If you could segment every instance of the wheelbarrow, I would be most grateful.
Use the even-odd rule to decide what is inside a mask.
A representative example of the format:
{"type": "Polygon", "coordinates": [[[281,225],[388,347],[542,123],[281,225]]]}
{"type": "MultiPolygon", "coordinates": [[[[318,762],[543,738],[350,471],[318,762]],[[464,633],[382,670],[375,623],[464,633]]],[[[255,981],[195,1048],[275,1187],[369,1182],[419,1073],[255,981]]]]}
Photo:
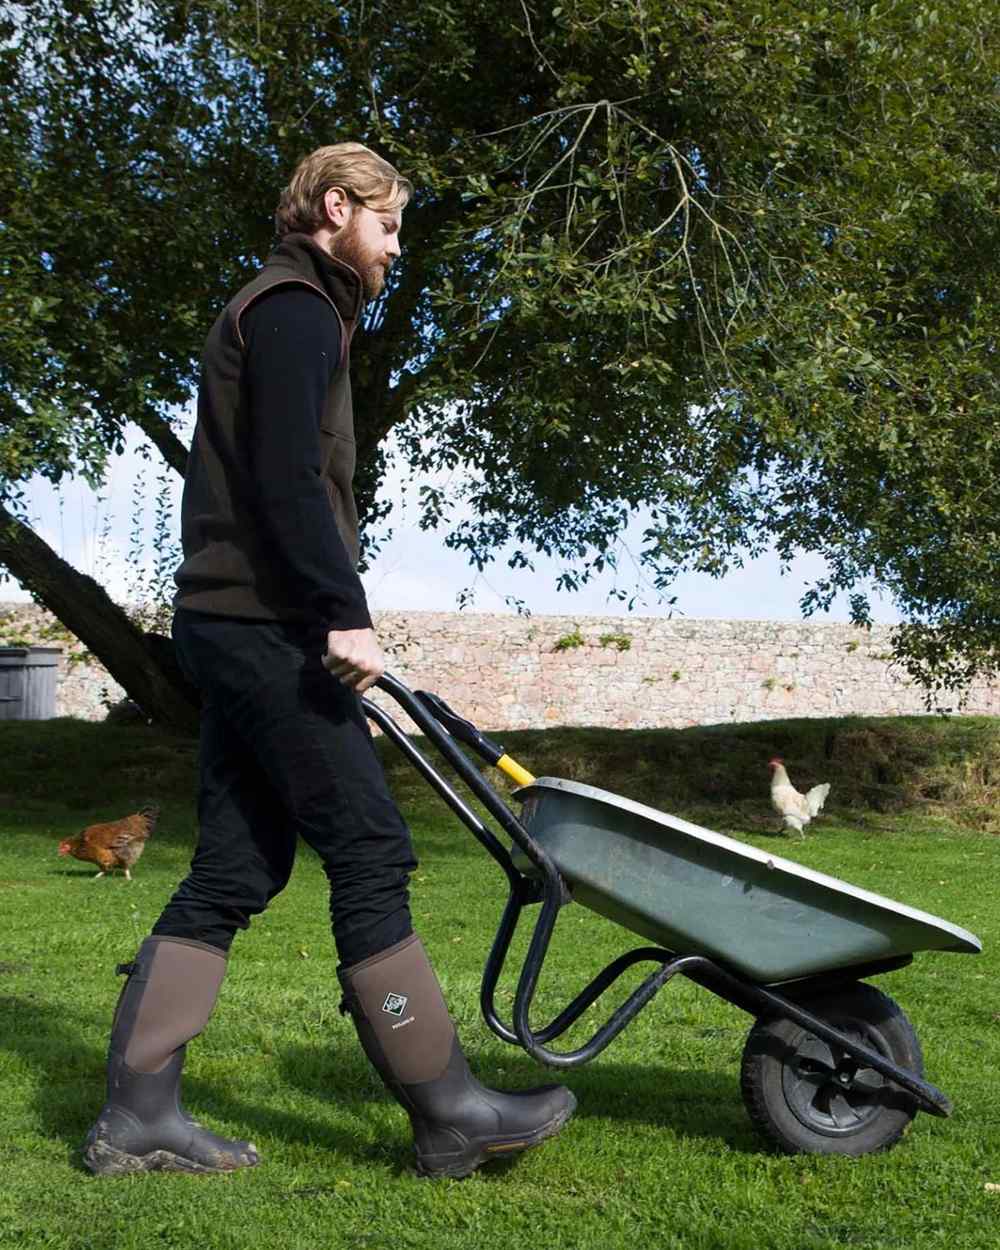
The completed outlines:
{"type": "Polygon", "coordinates": [[[496,1035],[557,1070],[579,1067],[599,1055],[676,974],[683,975],[755,1017],[742,1055],[741,1091],[751,1122],[772,1144],[784,1152],[860,1155],[887,1149],[899,1140],[918,1111],[946,1118],[953,1109],[947,1096],[924,1079],[921,1045],[899,1005],[865,979],[909,965],[918,949],[979,953],[979,938],[945,920],[593,786],[531,774],[435,694],[411,690],[388,673],[377,684],[399,704],[510,839],[510,851],[382,707],[364,698],[365,713],[392,741],[493,857],[508,878],[509,894],[482,978],[480,1004],[486,1023],[496,1035]],[[609,963],[547,1026],[531,1024],[531,1007],[559,910],[573,900],[655,944],[633,949],[609,963]],[[561,1035],[631,967],[647,961],[656,967],[584,1044],[573,1050],[556,1051],[548,1044],[561,1035]],[[501,1019],[494,997],[522,911],[534,904],[540,907],[518,980],[510,1023],[501,1019]],[[469,748],[518,782],[518,817],[459,745],[469,748]]]}

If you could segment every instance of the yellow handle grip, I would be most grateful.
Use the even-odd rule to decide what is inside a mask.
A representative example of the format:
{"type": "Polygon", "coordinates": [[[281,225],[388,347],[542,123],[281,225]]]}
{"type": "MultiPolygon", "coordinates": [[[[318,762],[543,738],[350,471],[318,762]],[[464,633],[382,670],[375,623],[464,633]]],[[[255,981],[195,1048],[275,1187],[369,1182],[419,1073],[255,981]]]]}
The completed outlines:
{"type": "Polygon", "coordinates": [[[518,784],[524,786],[535,782],[535,777],[508,755],[504,754],[497,762],[497,766],[509,776],[518,784]]]}

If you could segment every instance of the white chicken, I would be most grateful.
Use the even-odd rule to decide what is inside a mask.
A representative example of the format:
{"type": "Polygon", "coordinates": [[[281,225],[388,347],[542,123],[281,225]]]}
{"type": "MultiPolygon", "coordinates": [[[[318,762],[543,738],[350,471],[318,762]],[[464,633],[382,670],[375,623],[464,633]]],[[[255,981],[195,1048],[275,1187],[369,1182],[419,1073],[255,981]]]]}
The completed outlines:
{"type": "Polygon", "coordinates": [[[804,828],[822,809],[830,789],[830,783],[819,784],[803,794],[792,786],[783,762],[779,757],[768,761],[771,772],[771,800],[774,810],[784,818],[784,827],[795,830],[804,836],[804,828]]]}

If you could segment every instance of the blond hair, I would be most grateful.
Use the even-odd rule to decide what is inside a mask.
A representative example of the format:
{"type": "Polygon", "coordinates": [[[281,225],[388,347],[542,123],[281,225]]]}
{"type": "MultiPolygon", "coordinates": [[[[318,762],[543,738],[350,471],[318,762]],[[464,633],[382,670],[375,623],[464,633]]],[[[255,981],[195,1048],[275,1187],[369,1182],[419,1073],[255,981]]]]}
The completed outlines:
{"type": "Polygon", "coordinates": [[[291,232],[313,233],[325,223],[324,196],[332,187],[340,187],[355,202],[377,210],[397,210],[405,206],[414,190],[411,182],[399,174],[391,164],[360,143],[347,142],[319,148],[303,159],[296,169],[288,186],[283,189],[275,215],[276,232],[280,238],[291,232]]]}

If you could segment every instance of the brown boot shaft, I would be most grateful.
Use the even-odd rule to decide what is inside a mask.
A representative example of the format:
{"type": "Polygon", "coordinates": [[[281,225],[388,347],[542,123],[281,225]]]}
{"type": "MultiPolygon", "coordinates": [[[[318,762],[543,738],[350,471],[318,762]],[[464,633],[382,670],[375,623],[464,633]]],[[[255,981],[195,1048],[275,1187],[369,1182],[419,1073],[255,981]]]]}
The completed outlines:
{"type": "Polygon", "coordinates": [[[340,973],[346,1001],[359,1024],[366,1023],[382,1055],[388,1074],[374,1054],[368,1054],[384,1077],[406,1085],[434,1080],[441,1076],[449,1062],[455,1031],[436,976],[419,937],[413,934],[400,942],[340,973]]]}
{"type": "Polygon", "coordinates": [[[124,1054],[125,1061],[135,1072],[149,1073],[161,1071],[178,1048],[202,1032],[214,1007],[228,965],[225,953],[207,944],[188,939],[152,936],[144,940],[133,964],[116,1012],[113,1044],[127,1038],[124,1054]]]}

